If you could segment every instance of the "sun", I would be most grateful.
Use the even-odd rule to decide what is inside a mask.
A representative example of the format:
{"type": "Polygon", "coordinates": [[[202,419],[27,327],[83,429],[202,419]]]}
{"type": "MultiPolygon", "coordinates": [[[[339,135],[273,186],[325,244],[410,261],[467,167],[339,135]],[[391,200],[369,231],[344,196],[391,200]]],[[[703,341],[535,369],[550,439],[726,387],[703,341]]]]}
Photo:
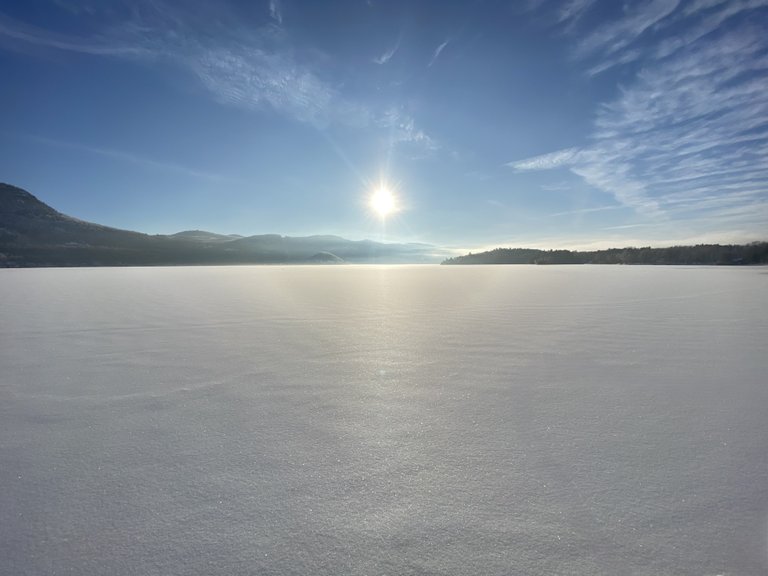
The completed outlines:
{"type": "Polygon", "coordinates": [[[380,185],[373,193],[369,200],[369,205],[372,211],[383,219],[394,212],[398,211],[397,199],[394,193],[389,188],[384,185],[380,185]]]}

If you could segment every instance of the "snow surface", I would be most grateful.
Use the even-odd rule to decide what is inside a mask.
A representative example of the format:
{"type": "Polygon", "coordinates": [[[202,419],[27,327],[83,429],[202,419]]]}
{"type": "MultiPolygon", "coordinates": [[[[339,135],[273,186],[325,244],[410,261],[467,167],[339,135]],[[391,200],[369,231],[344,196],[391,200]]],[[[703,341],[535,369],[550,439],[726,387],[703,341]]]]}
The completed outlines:
{"type": "Polygon", "coordinates": [[[0,572],[4,575],[446,574],[759,576],[768,573],[768,275],[765,268],[339,266],[0,270],[0,572]]]}

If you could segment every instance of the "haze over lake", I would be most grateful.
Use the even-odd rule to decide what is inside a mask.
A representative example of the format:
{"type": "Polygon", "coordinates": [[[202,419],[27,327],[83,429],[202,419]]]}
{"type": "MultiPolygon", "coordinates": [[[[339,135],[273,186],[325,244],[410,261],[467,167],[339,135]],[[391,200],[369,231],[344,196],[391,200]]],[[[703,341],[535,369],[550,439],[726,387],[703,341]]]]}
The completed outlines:
{"type": "Polygon", "coordinates": [[[768,271],[764,268],[492,266],[277,266],[273,267],[128,268],[0,270],[0,573],[17,575],[402,574],[758,576],[768,572],[768,271]]]}

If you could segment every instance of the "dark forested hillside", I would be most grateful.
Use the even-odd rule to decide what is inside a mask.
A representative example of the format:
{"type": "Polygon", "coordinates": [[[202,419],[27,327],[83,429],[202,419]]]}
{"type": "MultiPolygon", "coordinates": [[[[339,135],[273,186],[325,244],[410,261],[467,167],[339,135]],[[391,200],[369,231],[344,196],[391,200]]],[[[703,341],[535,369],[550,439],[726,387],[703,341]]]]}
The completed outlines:
{"type": "Polygon", "coordinates": [[[21,188],[0,183],[0,267],[79,266],[115,266],[288,263],[373,262],[435,262],[434,247],[424,244],[386,244],[366,240],[354,241],[335,236],[288,237],[275,234],[266,234],[247,237],[217,234],[198,230],[181,232],[173,235],[151,235],[113,228],[79,220],[58,212],[21,188]]]}
{"type": "Polygon", "coordinates": [[[489,251],[446,259],[443,264],[596,264],[699,265],[743,265],[768,264],[768,242],[756,242],[745,245],[721,245],[717,244],[660,248],[645,247],[641,248],[617,248],[593,251],[546,250],[516,248],[499,248],[489,251]]]}

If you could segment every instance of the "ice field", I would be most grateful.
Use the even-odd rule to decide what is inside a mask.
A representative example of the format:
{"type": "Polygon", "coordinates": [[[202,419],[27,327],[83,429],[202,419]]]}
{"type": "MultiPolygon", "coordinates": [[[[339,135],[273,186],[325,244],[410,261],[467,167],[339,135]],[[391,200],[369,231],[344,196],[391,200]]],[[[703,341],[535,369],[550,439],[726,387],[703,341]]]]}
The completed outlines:
{"type": "Polygon", "coordinates": [[[602,266],[300,266],[286,267],[31,269],[0,272],[0,575],[504,575],[761,576],[768,573],[768,269],[602,266]]]}

